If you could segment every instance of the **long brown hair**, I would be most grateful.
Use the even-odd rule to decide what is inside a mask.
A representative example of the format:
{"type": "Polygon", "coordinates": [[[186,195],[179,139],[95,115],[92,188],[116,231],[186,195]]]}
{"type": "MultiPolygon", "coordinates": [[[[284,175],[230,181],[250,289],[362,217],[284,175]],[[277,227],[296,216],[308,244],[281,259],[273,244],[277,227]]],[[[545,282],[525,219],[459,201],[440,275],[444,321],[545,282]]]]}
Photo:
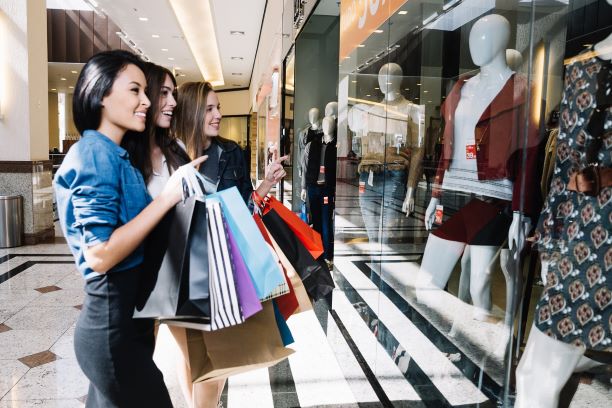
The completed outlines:
{"type": "Polygon", "coordinates": [[[205,138],[207,137],[204,132],[206,109],[206,102],[209,92],[213,91],[212,85],[208,82],[187,82],[181,86],[177,103],[175,110],[173,125],[173,133],[185,143],[189,156],[193,158],[197,157],[202,154],[205,138]]]}
{"type": "Polygon", "coordinates": [[[177,86],[175,78],[171,71],[164,67],[147,62],[144,68],[147,84],[147,89],[146,93],[151,102],[146,118],[146,126],[144,132],[127,132],[122,141],[122,146],[128,151],[132,164],[141,172],[146,183],[148,183],[153,173],[153,166],[151,158],[151,142],[153,141],[160,149],[165,158],[169,173],[183,164],[189,162],[189,158],[169,129],[160,128],[156,124],[156,119],[159,113],[159,103],[163,86],[167,76],[170,77],[175,87],[177,86]]]}

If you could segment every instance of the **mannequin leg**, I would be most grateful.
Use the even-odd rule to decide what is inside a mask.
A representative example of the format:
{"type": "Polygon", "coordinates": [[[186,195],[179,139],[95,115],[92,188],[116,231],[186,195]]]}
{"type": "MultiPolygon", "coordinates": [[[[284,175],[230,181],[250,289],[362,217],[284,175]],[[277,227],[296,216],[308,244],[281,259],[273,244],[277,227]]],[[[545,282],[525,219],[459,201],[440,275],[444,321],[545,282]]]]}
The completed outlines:
{"type": "Polygon", "coordinates": [[[583,357],[584,349],[554,339],[544,334],[534,325],[531,330],[525,351],[516,370],[517,394],[515,408],[529,408],[533,407],[544,408],[557,408],[559,401],[559,394],[571,375],[579,365],[586,368],[591,364],[583,357]]]}
{"type": "Polygon", "coordinates": [[[474,318],[478,320],[485,320],[489,315],[491,308],[491,297],[490,284],[492,263],[499,248],[493,246],[475,245],[470,246],[471,267],[470,286],[470,292],[475,310],[474,318]]]}
{"type": "Polygon", "coordinates": [[[470,245],[467,245],[461,258],[461,272],[459,281],[458,294],[458,298],[462,301],[466,303],[471,303],[470,286],[470,281],[471,259],[470,245]]]}
{"type": "Polygon", "coordinates": [[[459,259],[465,247],[464,243],[442,239],[430,233],[427,241],[422,263],[416,278],[415,287],[418,301],[423,301],[428,293],[444,288],[456,263],[459,259]]]}
{"type": "Polygon", "coordinates": [[[505,324],[506,326],[510,326],[517,310],[520,304],[520,296],[522,293],[522,273],[519,269],[518,271],[510,249],[502,249],[500,253],[500,265],[506,281],[506,301],[505,324]],[[515,309],[511,309],[513,305],[515,309]]]}

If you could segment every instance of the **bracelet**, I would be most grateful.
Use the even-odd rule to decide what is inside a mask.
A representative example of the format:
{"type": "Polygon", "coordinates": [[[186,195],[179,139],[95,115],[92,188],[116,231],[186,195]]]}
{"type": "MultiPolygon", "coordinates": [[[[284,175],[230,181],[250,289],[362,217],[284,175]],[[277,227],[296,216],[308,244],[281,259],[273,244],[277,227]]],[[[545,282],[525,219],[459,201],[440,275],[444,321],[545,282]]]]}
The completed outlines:
{"type": "Polygon", "coordinates": [[[262,206],[263,200],[261,196],[254,190],[253,191],[252,196],[253,200],[258,206],[262,206]]]}

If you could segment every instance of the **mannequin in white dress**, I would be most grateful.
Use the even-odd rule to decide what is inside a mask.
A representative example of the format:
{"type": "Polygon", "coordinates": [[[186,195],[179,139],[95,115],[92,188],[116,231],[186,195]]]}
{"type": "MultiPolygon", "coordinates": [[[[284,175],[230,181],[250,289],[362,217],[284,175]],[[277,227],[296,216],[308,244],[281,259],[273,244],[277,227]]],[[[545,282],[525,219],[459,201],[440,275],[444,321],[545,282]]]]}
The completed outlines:
{"type": "MultiPolygon", "coordinates": [[[[492,14],[479,19],[474,25],[470,33],[469,42],[470,52],[474,63],[481,68],[479,73],[467,81],[461,90],[460,99],[455,111],[454,134],[451,165],[445,173],[442,189],[460,191],[502,200],[512,200],[513,184],[509,179],[489,180],[478,180],[477,161],[468,156],[469,147],[476,145],[475,127],[482,114],[504,87],[513,74],[506,62],[506,49],[510,34],[510,24],[503,16],[492,14]]],[[[462,242],[444,239],[430,234],[427,242],[423,259],[417,280],[417,288],[444,288],[456,263],[464,252],[469,252],[470,260],[470,292],[475,309],[474,318],[485,321],[491,309],[490,282],[491,265],[498,250],[498,246],[488,245],[472,245],[462,242]]],[[[530,228],[530,220],[515,212],[508,233],[508,244],[511,250],[515,247],[519,251],[523,247],[526,234],[530,228]]],[[[433,224],[439,199],[434,197],[430,202],[425,214],[425,228],[430,230],[433,224]]]]}

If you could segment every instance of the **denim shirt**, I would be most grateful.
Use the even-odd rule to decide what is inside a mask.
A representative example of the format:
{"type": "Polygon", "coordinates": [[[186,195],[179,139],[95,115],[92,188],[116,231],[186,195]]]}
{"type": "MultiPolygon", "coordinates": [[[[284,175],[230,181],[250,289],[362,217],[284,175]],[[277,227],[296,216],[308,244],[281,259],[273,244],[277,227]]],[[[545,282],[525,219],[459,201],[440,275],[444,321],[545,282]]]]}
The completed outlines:
{"type": "MultiPolygon", "coordinates": [[[[64,235],[75,259],[77,267],[86,279],[99,275],[86,262],[83,249],[108,241],[114,230],[128,222],[141,212],[151,201],[141,174],[131,165],[127,151],[99,132],[87,129],[79,142],[72,146],[56,174],[54,181],[54,188],[57,204],[57,210],[64,235]]],[[[142,245],[108,272],[115,272],[132,268],[143,262],[143,247],[142,245]]]]}

